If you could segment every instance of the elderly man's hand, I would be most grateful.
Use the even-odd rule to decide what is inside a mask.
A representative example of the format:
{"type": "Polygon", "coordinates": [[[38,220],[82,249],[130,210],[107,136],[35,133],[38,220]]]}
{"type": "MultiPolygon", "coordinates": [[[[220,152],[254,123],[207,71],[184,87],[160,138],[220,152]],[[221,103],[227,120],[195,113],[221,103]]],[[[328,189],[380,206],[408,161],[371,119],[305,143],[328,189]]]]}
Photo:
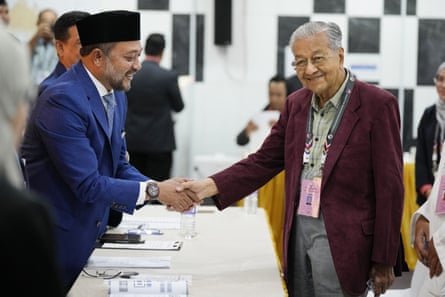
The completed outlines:
{"type": "Polygon", "coordinates": [[[373,281],[372,288],[374,292],[374,296],[377,297],[385,293],[388,288],[393,284],[395,277],[394,273],[393,266],[390,266],[383,264],[374,263],[371,269],[370,273],[370,277],[373,281]]]}

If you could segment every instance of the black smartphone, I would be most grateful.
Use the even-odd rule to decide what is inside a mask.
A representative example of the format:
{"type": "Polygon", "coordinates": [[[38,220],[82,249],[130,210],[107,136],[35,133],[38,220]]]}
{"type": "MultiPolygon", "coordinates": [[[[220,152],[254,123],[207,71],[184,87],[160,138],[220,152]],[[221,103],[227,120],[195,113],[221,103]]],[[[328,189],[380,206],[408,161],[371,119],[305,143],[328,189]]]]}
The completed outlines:
{"type": "Polygon", "coordinates": [[[106,233],[101,236],[100,241],[102,243],[144,243],[144,240],[141,239],[141,235],[139,234],[115,233],[106,233]]]}

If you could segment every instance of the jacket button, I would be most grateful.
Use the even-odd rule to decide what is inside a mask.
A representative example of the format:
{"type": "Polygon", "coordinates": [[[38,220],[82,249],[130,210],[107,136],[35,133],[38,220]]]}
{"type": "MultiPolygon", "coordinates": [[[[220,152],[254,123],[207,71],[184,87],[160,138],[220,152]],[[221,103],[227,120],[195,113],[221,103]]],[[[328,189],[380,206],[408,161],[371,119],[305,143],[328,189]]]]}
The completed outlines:
{"type": "Polygon", "coordinates": [[[101,225],[101,221],[97,221],[96,224],[97,227],[99,228],[101,225]]]}

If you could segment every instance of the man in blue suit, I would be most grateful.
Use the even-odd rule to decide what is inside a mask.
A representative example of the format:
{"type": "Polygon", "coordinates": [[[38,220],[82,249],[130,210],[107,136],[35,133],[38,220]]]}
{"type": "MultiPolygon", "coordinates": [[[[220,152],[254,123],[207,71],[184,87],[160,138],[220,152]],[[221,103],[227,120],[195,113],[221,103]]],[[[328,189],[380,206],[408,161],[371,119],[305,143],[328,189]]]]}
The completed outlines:
{"type": "Polygon", "coordinates": [[[171,209],[182,211],[190,208],[194,203],[193,198],[183,193],[178,193],[176,189],[185,179],[172,179],[161,182],[156,182],[143,175],[127,162],[124,126],[127,107],[125,91],[129,90],[134,73],[141,67],[138,59],[141,53],[140,34],[140,13],[125,11],[108,11],[88,16],[76,23],[82,46],[80,53],[82,59],[62,75],[40,95],[31,113],[21,151],[23,159],[25,157],[30,188],[46,197],[49,203],[53,206],[57,233],[57,252],[65,288],[67,292],[77,278],[94,248],[97,239],[105,232],[110,208],[132,214],[138,205],[142,206],[148,201],[157,199],[171,209]]]}

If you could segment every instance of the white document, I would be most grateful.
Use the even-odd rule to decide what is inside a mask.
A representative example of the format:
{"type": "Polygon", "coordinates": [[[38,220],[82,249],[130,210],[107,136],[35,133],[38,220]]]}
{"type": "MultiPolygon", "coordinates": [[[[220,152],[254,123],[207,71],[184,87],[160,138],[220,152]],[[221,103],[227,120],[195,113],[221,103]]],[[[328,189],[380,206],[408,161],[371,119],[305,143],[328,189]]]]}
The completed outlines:
{"type": "Polygon", "coordinates": [[[175,281],[163,281],[144,279],[112,279],[107,281],[110,294],[123,294],[135,294],[141,296],[151,296],[151,294],[170,295],[188,295],[188,287],[187,282],[183,280],[175,281]]]}
{"type": "Polygon", "coordinates": [[[91,268],[91,267],[112,268],[170,268],[171,264],[171,256],[153,257],[125,257],[103,256],[98,256],[92,255],[89,259],[87,263],[86,267],[91,268]]]}
{"type": "Polygon", "coordinates": [[[186,297],[189,295],[181,294],[180,295],[174,294],[148,294],[130,293],[111,293],[107,296],[110,297],[139,297],[143,296],[154,297],[186,297]]]}
{"type": "Polygon", "coordinates": [[[111,293],[107,296],[110,297],[139,297],[143,296],[154,297],[186,297],[189,295],[181,294],[180,295],[174,294],[151,294],[127,293],[111,293]]]}
{"type": "Polygon", "coordinates": [[[252,132],[250,136],[249,144],[249,148],[250,152],[255,152],[262,144],[264,140],[270,132],[272,125],[279,119],[280,113],[279,111],[272,110],[270,111],[263,111],[253,116],[250,120],[258,126],[258,130],[252,132]]]}
{"type": "Polygon", "coordinates": [[[178,281],[183,280],[181,281],[186,281],[188,286],[192,286],[192,275],[188,274],[150,274],[140,273],[136,276],[132,276],[131,279],[149,279],[153,281],[178,281]]]}
{"type": "Polygon", "coordinates": [[[148,250],[178,250],[180,249],[182,245],[182,241],[165,241],[153,240],[147,241],[147,240],[143,243],[130,244],[126,243],[105,243],[100,247],[102,248],[115,249],[127,249],[148,250]]]}
{"type": "Polygon", "coordinates": [[[170,229],[174,229],[178,230],[180,226],[180,217],[138,217],[130,215],[124,214],[122,221],[119,226],[119,228],[130,229],[159,229],[163,230],[170,229]]]}

